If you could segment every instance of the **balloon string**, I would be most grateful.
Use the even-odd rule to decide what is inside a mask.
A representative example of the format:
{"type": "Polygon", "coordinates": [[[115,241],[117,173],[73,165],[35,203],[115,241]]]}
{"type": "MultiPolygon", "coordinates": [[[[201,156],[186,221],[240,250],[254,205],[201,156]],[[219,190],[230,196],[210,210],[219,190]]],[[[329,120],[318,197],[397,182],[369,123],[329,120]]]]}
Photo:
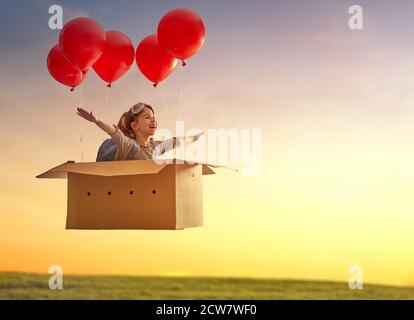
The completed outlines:
{"type": "Polygon", "coordinates": [[[164,113],[166,117],[168,114],[168,108],[164,98],[162,98],[163,108],[164,106],[164,113]]]}
{"type": "MultiPolygon", "coordinates": [[[[82,109],[83,105],[83,73],[81,70],[80,75],[80,80],[81,80],[79,93],[80,97],[80,106],[82,109]]],[[[84,157],[83,150],[83,120],[80,125],[80,138],[81,156],[81,162],[83,162],[83,155],[84,157]]]]}
{"type": "Polygon", "coordinates": [[[179,94],[179,99],[178,114],[179,120],[182,120],[181,110],[182,108],[183,92],[181,88],[179,94]]]}
{"type": "Polygon", "coordinates": [[[104,121],[109,121],[109,109],[110,91],[111,93],[110,87],[107,86],[106,90],[105,107],[104,115],[105,117],[104,121]]]}
{"type": "Polygon", "coordinates": [[[178,120],[182,120],[181,117],[182,119],[181,111],[182,107],[183,95],[183,73],[182,69],[184,68],[180,68],[179,73],[179,101],[177,109],[177,114],[178,120]]]}
{"type": "MultiPolygon", "coordinates": [[[[180,121],[184,121],[182,113],[183,107],[183,92],[184,94],[183,86],[184,88],[183,82],[184,78],[183,69],[185,68],[178,68],[181,69],[177,71],[179,71],[179,101],[177,109],[178,115],[178,120],[180,121]]],[[[184,135],[185,137],[185,134],[184,135]]]]}
{"type": "Polygon", "coordinates": [[[83,107],[83,101],[82,103],[83,97],[83,74],[81,70],[80,75],[80,91],[79,89],[80,95],[80,107],[83,107]]]}

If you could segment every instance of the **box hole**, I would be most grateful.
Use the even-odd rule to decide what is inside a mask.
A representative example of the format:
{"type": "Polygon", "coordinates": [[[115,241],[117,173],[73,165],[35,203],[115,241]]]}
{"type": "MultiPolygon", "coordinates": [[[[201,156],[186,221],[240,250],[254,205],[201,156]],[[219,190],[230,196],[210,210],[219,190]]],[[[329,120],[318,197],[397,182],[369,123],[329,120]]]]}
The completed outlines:
{"type": "Polygon", "coordinates": [[[156,194],[156,190],[153,190],[152,193],[155,194],[156,194]]]}
{"type": "Polygon", "coordinates": [[[129,194],[132,195],[133,195],[133,191],[130,191],[129,194]]]}
{"type": "Polygon", "coordinates": [[[91,194],[91,192],[87,192],[87,196],[90,196],[91,194]]]}
{"type": "Polygon", "coordinates": [[[108,191],[108,195],[111,195],[111,191],[108,191]]]}

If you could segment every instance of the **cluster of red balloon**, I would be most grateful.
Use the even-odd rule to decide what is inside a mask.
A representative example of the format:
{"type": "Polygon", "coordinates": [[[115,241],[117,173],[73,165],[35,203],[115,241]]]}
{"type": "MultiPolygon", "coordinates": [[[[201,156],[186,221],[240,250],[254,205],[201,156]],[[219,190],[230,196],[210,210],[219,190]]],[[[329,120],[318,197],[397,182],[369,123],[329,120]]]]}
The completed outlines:
{"type": "Polygon", "coordinates": [[[74,89],[84,80],[91,66],[95,71],[108,85],[122,77],[130,68],[135,58],[139,69],[155,86],[171,74],[177,65],[177,59],[181,59],[185,65],[184,60],[194,55],[202,47],[205,36],[205,29],[201,18],[194,12],[188,9],[179,8],[168,12],[161,20],[158,26],[157,35],[150,35],[143,39],[135,52],[133,44],[126,35],[118,31],[105,31],[95,20],[86,17],[76,18],[68,22],[61,31],[59,41],[50,51],[47,58],[47,66],[50,73],[55,80],[74,89]]]}
{"type": "Polygon", "coordinates": [[[53,47],[49,53],[47,60],[48,70],[54,79],[63,84],[72,87],[72,90],[84,80],[91,66],[102,79],[110,84],[118,79],[127,72],[134,60],[135,51],[131,41],[126,35],[118,31],[105,31],[95,20],[85,17],[70,20],[63,28],[60,34],[59,43],[53,47]]]}
{"type": "Polygon", "coordinates": [[[170,11],[162,17],[158,25],[157,34],[150,35],[144,38],[140,43],[136,51],[136,62],[140,70],[155,86],[171,74],[174,70],[177,64],[177,59],[183,60],[183,66],[185,66],[184,60],[190,58],[202,47],[205,37],[205,29],[204,24],[201,18],[198,14],[191,10],[183,8],[178,8],[170,11]]]}

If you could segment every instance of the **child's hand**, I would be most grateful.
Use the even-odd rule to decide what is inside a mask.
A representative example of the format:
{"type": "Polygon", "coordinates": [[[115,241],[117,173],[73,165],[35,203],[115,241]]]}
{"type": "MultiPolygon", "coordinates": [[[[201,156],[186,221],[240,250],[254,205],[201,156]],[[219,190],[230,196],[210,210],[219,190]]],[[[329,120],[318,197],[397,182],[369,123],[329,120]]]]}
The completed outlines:
{"type": "Polygon", "coordinates": [[[193,141],[194,142],[198,140],[205,132],[205,131],[202,132],[192,137],[193,141]]]}
{"type": "Polygon", "coordinates": [[[87,111],[83,109],[78,107],[77,110],[77,114],[87,120],[91,122],[95,123],[99,120],[97,116],[93,114],[92,110],[90,113],[87,111]]]}

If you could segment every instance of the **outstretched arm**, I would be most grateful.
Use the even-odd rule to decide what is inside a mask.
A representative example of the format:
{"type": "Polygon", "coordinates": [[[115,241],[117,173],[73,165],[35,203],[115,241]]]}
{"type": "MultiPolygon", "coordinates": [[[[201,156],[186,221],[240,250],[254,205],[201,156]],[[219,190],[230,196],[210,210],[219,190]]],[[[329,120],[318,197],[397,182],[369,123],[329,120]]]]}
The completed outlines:
{"type": "Polygon", "coordinates": [[[205,135],[205,131],[201,131],[203,132],[196,134],[198,135],[191,136],[187,136],[183,137],[184,139],[184,144],[192,143],[193,142],[197,141],[204,133],[205,135]]]}
{"type": "Polygon", "coordinates": [[[158,148],[159,155],[169,151],[183,145],[185,145],[196,141],[206,132],[204,131],[194,136],[174,137],[167,140],[156,141],[158,142],[157,148],[158,148]]]}
{"type": "Polygon", "coordinates": [[[97,126],[110,135],[112,135],[116,132],[116,128],[112,125],[110,125],[100,120],[97,116],[93,114],[93,111],[89,112],[81,108],[77,108],[77,114],[88,121],[95,123],[97,126]]]}

